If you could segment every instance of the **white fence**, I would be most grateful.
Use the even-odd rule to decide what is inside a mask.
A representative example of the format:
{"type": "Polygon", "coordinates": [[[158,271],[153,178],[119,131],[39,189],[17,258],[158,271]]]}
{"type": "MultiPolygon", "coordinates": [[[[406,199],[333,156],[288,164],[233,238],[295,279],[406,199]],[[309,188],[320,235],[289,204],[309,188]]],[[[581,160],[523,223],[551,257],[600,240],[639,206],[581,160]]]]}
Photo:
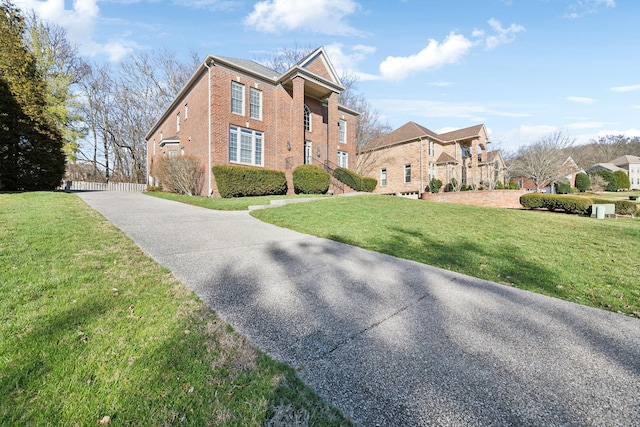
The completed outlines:
{"type": "Polygon", "coordinates": [[[105,183],[93,182],[71,181],[65,181],[65,185],[59,188],[59,189],[67,191],[111,191],[134,192],[141,192],[145,190],[147,186],[146,184],[125,183],[117,182],[111,182],[105,183]]]}

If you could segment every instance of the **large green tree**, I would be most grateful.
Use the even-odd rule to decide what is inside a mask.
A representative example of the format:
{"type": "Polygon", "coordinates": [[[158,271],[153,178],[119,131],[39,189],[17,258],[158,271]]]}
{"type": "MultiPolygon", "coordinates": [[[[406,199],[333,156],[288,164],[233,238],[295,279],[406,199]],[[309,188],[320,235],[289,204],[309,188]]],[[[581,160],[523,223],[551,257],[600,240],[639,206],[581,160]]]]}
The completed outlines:
{"type": "Polygon", "coordinates": [[[52,189],[59,185],[64,174],[65,158],[62,149],[62,136],[57,127],[50,119],[46,110],[46,83],[39,72],[35,58],[24,42],[25,30],[25,20],[19,9],[8,0],[1,0],[0,5],[0,190],[7,191],[36,190],[52,189]]]}

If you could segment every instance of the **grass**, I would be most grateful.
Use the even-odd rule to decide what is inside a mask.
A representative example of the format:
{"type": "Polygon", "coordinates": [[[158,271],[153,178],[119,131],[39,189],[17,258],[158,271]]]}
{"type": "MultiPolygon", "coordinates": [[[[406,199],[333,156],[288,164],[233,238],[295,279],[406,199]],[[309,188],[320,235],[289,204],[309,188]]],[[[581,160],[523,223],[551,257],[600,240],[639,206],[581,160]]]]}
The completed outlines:
{"type": "Polygon", "coordinates": [[[640,220],[612,219],[600,220],[563,214],[488,208],[422,201],[386,196],[363,196],[346,198],[336,198],[320,203],[305,203],[252,212],[256,218],[284,227],[376,251],[582,304],[640,317],[640,258],[637,253],[640,236],[640,220]]]}
{"type": "Polygon", "coordinates": [[[146,256],[134,243],[75,196],[62,193],[27,193],[23,194],[0,194],[0,425],[64,426],[109,425],[156,425],[227,426],[291,425],[300,420],[311,425],[350,425],[337,410],[328,406],[300,382],[292,369],[271,359],[256,349],[212,312],[167,270],[146,256]]]}
{"type": "Polygon", "coordinates": [[[146,194],[156,197],[180,202],[214,210],[247,210],[249,206],[258,205],[268,205],[271,200],[276,200],[290,198],[328,197],[323,195],[296,195],[288,196],[284,195],[274,196],[245,197],[241,198],[224,198],[214,197],[210,198],[198,196],[189,196],[166,192],[147,192],[146,194]]]}

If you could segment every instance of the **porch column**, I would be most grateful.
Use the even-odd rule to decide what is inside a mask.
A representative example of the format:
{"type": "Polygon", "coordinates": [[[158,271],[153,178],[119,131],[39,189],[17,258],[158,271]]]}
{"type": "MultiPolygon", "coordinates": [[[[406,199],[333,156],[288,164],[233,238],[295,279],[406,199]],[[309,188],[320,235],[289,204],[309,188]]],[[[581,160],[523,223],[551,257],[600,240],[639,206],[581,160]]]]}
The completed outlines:
{"type": "Polygon", "coordinates": [[[471,162],[472,160],[471,169],[472,169],[471,176],[471,181],[474,186],[479,186],[478,175],[478,145],[479,145],[477,140],[473,140],[471,148],[472,148],[472,155],[471,162]]]}
{"type": "MultiPolygon", "coordinates": [[[[324,158],[337,165],[337,152],[339,146],[344,145],[344,150],[347,151],[347,144],[340,144],[339,141],[338,122],[340,118],[338,108],[338,94],[333,92],[332,92],[327,99],[327,145],[324,149],[325,153],[324,158]]],[[[348,158],[350,169],[352,165],[352,162],[356,162],[355,155],[350,153],[348,158]]],[[[353,132],[356,130],[347,129],[347,132],[353,132]]]]}
{"type": "Polygon", "coordinates": [[[293,170],[296,167],[304,163],[304,142],[305,138],[304,119],[304,97],[305,93],[304,86],[304,79],[301,77],[296,77],[292,79],[293,93],[291,119],[292,117],[291,134],[291,150],[288,154],[288,160],[286,163],[286,174],[288,190],[287,194],[294,194],[294,190],[292,174],[293,170]]]}

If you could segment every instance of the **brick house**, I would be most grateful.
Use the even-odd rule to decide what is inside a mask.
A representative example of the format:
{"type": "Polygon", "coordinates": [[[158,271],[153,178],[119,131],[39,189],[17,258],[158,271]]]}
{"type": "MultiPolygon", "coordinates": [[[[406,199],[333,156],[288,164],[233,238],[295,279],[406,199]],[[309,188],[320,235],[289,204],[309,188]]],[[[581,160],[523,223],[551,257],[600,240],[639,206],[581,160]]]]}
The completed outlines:
{"type": "MultiPolygon", "coordinates": [[[[585,171],[579,167],[572,157],[570,156],[562,162],[558,167],[558,176],[561,178],[560,181],[564,180],[570,187],[575,188],[576,176],[580,173],[585,173],[585,171]]],[[[536,192],[536,186],[533,179],[525,177],[518,176],[510,178],[521,188],[529,192],[536,192]]],[[[546,181],[539,184],[539,192],[551,194],[555,192],[555,182],[550,182],[546,181]]]]}
{"type": "Polygon", "coordinates": [[[624,155],[613,160],[607,163],[599,163],[590,167],[585,171],[588,173],[600,169],[609,170],[607,171],[613,172],[620,170],[626,173],[629,177],[631,189],[637,190],[640,189],[640,157],[631,155],[624,155]]]}
{"type": "Polygon", "coordinates": [[[489,140],[484,124],[482,124],[441,134],[436,133],[414,122],[409,122],[399,128],[370,142],[363,147],[358,154],[359,170],[361,174],[377,179],[376,193],[390,194],[419,195],[427,190],[431,178],[440,179],[445,186],[455,180],[458,184],[492,187],[498,182],[504,183],[505,175],[505,163],[499,151],[487,151],[489,140]]]}
{"type": "Polygon", "coordinates": [[[206,58],[164,113],[146,134],[148,182],[152,186],[158,182],[153,175],[155,161],[161,156],[193,156],[201,159],[203,188],[202,195],[219,195],[211,169],[213,165],[229,164],[280,170],[286,173],[289,191],[293,191],[292,170],[301,164],[312,163],[328,168],[339,166],[355,169],[356,157],[355,129],[358,113],[339,104],[338,96],[345,89],[322,47],[317,49],[286,72],[281,74],[250,60],[211,55],[206,58]]]}

